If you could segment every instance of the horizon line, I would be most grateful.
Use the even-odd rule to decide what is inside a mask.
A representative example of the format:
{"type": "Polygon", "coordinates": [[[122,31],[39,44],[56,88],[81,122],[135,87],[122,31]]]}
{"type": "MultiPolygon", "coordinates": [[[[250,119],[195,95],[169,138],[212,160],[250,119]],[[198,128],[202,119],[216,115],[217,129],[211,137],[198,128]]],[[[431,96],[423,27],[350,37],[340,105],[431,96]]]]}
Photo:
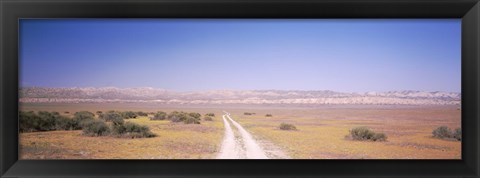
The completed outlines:
{"type": "Polygon", "coordinates": [[[353,91],[355,92],[350,91],[346,91],[327,89],[271,89],[218,89],[196,90],[177,90],[162,88],[142,86],[140,87],[117,87],[113,86],[97,87],[77,87],[79,86],[71,87],[54,87],[34,86],[19,86],[19,89],[30,88],[40,88],[63,89],[73,89],[71,88],[80,89],[85,89],[89,88],[98,89],[106,88],[123,89],[143,89],[147,88],[157,90],[163,90],[168,91],[185,93],[188,92],[197,92],[220,91],[328,91],[344,93],[363,93],[376,92],[380,93],[393,92],[410,92],[408,91],[415,92],[436,92],[457,93],[461,93],[461,91],[452,91],[430,90],[421,90],[405,89],[393,90],[377,91],[373,90],[367,91],[353,91]]]}

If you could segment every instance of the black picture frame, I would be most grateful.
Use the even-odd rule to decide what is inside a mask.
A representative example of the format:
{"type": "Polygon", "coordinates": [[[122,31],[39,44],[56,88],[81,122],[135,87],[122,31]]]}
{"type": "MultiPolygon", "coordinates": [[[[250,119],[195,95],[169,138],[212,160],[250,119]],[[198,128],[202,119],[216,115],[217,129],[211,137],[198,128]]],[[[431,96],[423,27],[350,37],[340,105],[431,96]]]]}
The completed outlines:
{"type": "Polygon", "coordinates": [[[480,177],[479,146],[480,110],[479,106],[480,30],[480,4],[478,0],[297,0],[133,0],[36,0],[0,0],[0,16],[1,22],[0,51],[0,177],[7,177],[132,177],[136,176],[141,177],[473,177],[480,177]],[[463,132],[462,151],[462,160],[18,160],[18,22],[20,18],[293,18],[443,18],[462,18],[462,24],[462,90],[462,128],[463,132]]]}

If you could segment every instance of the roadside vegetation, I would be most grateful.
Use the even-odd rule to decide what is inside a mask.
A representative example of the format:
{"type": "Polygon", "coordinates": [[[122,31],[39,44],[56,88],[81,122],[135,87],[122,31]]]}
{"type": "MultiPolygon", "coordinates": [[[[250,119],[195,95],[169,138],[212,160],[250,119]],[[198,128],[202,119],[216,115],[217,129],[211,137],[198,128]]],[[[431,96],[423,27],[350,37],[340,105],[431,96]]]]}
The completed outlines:
{"type": "Polygon", "coordinates": [[[202,119],[205,121],[213,121],[213,118],[211,117],[207,116],[202,119]]]}
{"type": "Polygon", "coordinates": [[[167,115],[167,117],[168,119],[173,122],[182,122],[186,124],[200,124],[201,116],[201,114],[199,113],[191,112],[189,113],[181,111],[174,111],[167,115]]]}
{"type": "Polygon", "coordinates": [[[447,140],[452,140],[461,141],[462,139],[462,132],[461,128],[458,128],[454,130],[451,129],[446,126],[440,126],[432,131],[432,134],[434,138],[437,138],[447,140]]]}
{"type": "MultiPolygon", "coordinates": [[[[141,117],[148,117],[150,113],[150,120],[169,120],[174,123],[195,124],[200,124],[202,115],[196,112],[192,112],[174,111],[168,114],[165,112],[159,111],[155,113],[124,111],[123,112],[111,110],[106,112],[100,111],[96,111],[98,118],[96,118],[94,113],[86,111],[82,111],[74,113],[72,118],[57,112],[37,111],[39,112],[27,111],[29,112],[21,111],[19,113],[19,117],[20,123],[19,128],[20,132],[33,132],[44,131],[67,130],[83,130],[84,135],[93,136],[103,136],[110,135],[118,137],[129,137],[133,138],[148,137],[156,136],[149,129],[147,126],[143,126],[133,123],[126,122],[123,120],[134,119],[141,117]]],[[[205,121],[213,121],[214,113],[207,113],[203,119],[205,121]]]]}
{"type": "Polygon", "coordinates": [[[118,112],[112,111],[99,115],[99,119],[95,119],[95,115],[91,112],[85,111],[76,112],[72,118],[61,115],[57,112],[40,111],[36,113],[32,111],[26,112],[21,111],[19,114],[20,124],[20,132],[33,132],[44,131],[67,130],[82,130],[83,134],[89,136],[106,136],[111,135],[111,136],[132,138],[151,137],[155,136],[146,125],[144,126],[133,123],[125,122],[123,118],[133,118],[132,112],[118,112]]]}
{"type": "Polygon", "coordinates": [[[210,117],[215,117],[215,114],[213,113],[208,113],[204,115],[210,117]]]}
{"type": "Polygon", "coordinates": [[[218,117],[217,110],[177,109],[177,113],[184,112],[187,117],[200,118],[201,124],[185,124],[185,122],[173,122],[166,117],[175,109],[165,108],[139,110],[120,107],[97,105],[93,107],[88,107],[79,107],[75,105],[67,107],[63,105],[33,108],[21,108],[20,124],[24,124],[22,131],[19,135],[19,158],[24,159],[210,159],[215,158],[221,145],[224,131],[223,122],[213,116],[206,116],[211,113],[218,117]],[[40,117],[38,113],[45,110],[50,114],[43,113],[42,116],[50,115],[56,119],[49,119],[45,116],[45,121],[51,120],[49,124],[43,124],[47,128],[38,130],[28,126],[31,122],[22,122],[30,118],[24,116],[34,117],[31,121],[38,122],[40,117]],[[59,125],[59,123],[68,123],[64,119],[76,124],[76,127],[59,125]],[[132,113],[126,111],[132,111],[138,116],[135,118],[125,117],[132,113]],[[164,120],[150,120],[159,112],[163,112],[156,117],[164,120]],[[207,117],[211,117],[213,121],[209,121],[207,117]],[[59,114],[51,111],[61,111],[59,114]],[[64,130],[60,128],[69,128],[64,130]]]}
{"type": "Polygon", "coordinates": [[[69,118],[65,116],[60,115],[58,112],[54,112],[40,111],[36,113],[32,111],[27,112],[21,111],[19,113],[19,132],[32,132],[43,131],[66,130],[77,130],[81,129],[83,122],[87,120],[91,119],[89,113],[88,116],[83,113],[75,113],[74,118],[69,118]]]}

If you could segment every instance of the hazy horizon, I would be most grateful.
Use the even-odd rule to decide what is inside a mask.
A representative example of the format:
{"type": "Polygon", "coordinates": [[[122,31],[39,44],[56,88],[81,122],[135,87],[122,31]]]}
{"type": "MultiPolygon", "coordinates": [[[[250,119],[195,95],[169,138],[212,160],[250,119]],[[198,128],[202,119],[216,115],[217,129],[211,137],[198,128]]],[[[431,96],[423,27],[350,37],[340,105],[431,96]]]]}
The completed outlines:
{"type": "Polygon", "coordinates": [[[378,92],[412,90],[417,91],[427,91],[460,92],[461,69],[460,20],[448,19],[420,20],[223,20],[55,20],[21,19],[20,24],[20,87],[79,88],[93,87],[140,88],[147,87],[177,91],[240,90],[328,90],[342,92],[378,92]]]}
{"type": "Polygon", "coordinates": [[[117,87],[113,86],[95,87],[74,87],[76,86],[70,87],[52,87],[32,86],[23,86],[19,89],[26,88],[45,88],[60,89],[64,88],[71,89],[71,88],[86,89],[90,88],[95,89],[107,88],[122,89],[146,89],[146,88],[158,90],[164,90],[173,92],[177,92],[181,93],[186,92],[198,92],[219,91],[300,91],[304,92],[309,91],[330,91],[342,93],[359,93],[376,92],[380,93],[391,92],[402,92],[406,91],[419,92],[435,92],[456,93],[460,93],[462,92],[448,91],[443,91],[437,90],[433,91],[425,90],[399,90],[377,91],[367,91],[361,92],[351,91],[344,91],[325,89],[307,90],[289,89],[285,90],[277,89],[249,89],[245,90],[235,89],[219,89],[197,90],[173,90],[161,88],[151,87],[146,86],[130,87],[117,87]]]}

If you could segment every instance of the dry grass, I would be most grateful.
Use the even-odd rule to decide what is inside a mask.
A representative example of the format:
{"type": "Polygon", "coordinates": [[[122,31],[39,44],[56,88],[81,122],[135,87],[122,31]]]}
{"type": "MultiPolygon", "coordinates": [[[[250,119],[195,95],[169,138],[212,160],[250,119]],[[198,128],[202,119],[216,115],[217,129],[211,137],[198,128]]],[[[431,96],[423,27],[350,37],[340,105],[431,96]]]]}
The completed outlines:
{"type": "Polygon", "coordinates": [[[207,113],[212,111],[216,116],[213,121],[203,122],[199,125],[186,125],[179,123],[175,124],[168,121],[151,121],[146,117],[128,120],[136,123],[148,125],[152,131],[159,136],[152,138],[129,139],[106,137],[90,137],[82,136],[80,131],[62,131],[27,133],[20,134],[20,155],[22,159],[177,159],[197,159],[214,158],[219,150],[223,134],[222,109],[232,113],[232,117],[244,126],[255,137],[271,142],[288,154],[290,158],[305,159],[461,159],[461,142],[436,139],[432,137],[432,130],[443,125],[453,128],[460,127],[461,120],[460,111],[455,106],[449,107],[406,107],[372,106],[333,106],[312,108],[304,107],[237,107],[221,106],[209,108],[203,107],[149,106],[133,104],[65,104],[21,104],[21,109],[26,111],[33,110],[57,111],[63,114],[66,110],[72,114],[77,111],[87,110],[92,112],[114,110],[127,111],[125,110],[152,112],[161,111],[170,112],[175,110],[180,111],[207,113]],[[350,129],[359,126],[366,126],[377,132],[384,132],[388,137],[387,142],[374,142],[356,141],[345,139],[350,129]],[[283,122],[292,124],[297,127],[298,131],[287,132],[281,130],[277,127],[283,122]],[[255,112],[255,115],[244,115],[244,112],[255,112]],[[264,117],[270,113],[275,117],[264,117]]]}
{"type": "MultiPolygon", "coordinates": [[[[220,119],[199,124],[184,125],[183,123],[172,123],[169,121],[150,121],[148,117],[141,117],[137,119],[131,119],[127,121],[149,126],[152,132],[158,135],[153,138],[139,138],[133,139],[109,137],[90,137],[82,135],[82,131],[56,131],[46,132],[20,133],[20,158],[23,159],[205,159],[214,158],[220,148],[221,140],[223,136],[223,124],[220,119]]],[[[70,109],[70,114],[77,110],[70,109]]],[[[194,110],[181,109],[189,112],[194,110]]],[[[215,114],[222,114],[218,110],[215,114]]],[[[89,110],[94,112],[97,110],[89,110]]]]}
{"type": "Polygon", "coordinates": [[[248,110],[259,114],[259,116],[247,116],[243,115],[244,110],[231,111],[236,119],[250,131],[256,135],[273,142],[287,151],[292,158],[309,159],[461,159],[461,142],[440,140],[432,138],[431,131],[442,124],[455,128],[460,126],[461,119],[460,112],[453,107],[393,108],[346,108],[278,109],[260,110],[248,110]],[[348,134],[350,129],[358,126],[367,126],[375,131],[387,133],[388,138],[387,142],[375,142],[355,141],[344,138],[348,134]],[[278,129],[278,124],[284,122],[292,123],[299,129],[295,132],[286,132],[278,129]],[[266,118],[262,116],[266,113],[272,113],[276,118],[266,118]]]}

